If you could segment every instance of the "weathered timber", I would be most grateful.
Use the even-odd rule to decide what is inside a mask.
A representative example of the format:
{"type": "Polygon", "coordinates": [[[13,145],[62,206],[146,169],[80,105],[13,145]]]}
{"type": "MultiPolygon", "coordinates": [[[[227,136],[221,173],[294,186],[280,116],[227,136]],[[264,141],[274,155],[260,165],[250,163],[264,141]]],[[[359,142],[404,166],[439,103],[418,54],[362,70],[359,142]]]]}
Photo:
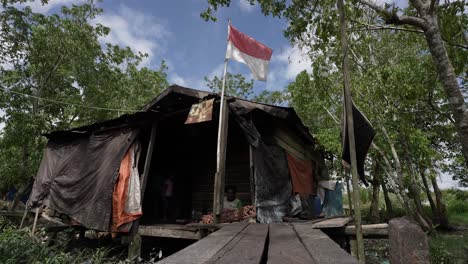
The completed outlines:
{"type": "MultiPolygon", "coordinates": [[[[4,210],[0,210],[0,216],[18,217],[22,217],[24,215],[24,211],[12,211],[4,210]]],[[[32,216],[32,212],[28,212],[31,214],[32,216]]]]}
{"type": "Polygon", "coordinates": [[[330,238],[320,230],[312,228],[310,225],[299,223],[294,223],[293,226],[297,234],[301,240],[305,247],[312,257],[316,263],[348,264],[356,264],[359,262],[357,260],[344,250],[330,238]]]}
{"type": "Polygon", "coordinates": [[[192,239],[197,240],[202,238],[200,230],[196,228],[192,228],[181,225],[154,225],[152,226],[139,226],[138,234],[142,236],[161,237],[173,238],[192,239]]]}
{"type": "MultiPolygon", "coordinates": [[[[148,147],[144,166],[144,170],[140,180],[141,184],[140,183],[141,189],[141,204],[143,204],[145,191],[149,172],[153,153],[156,136],[157,128],[157,123],[156,121],[152,123],[150,138],[148,147]]],[[[141,250],[141,238],[138,234],[139,226],[139,219],[134,221],[131,231],[131,233],[134,237],[131,239],[132,241],[129,246],[128,253],[128,258],[131,260],[135,259],[140,256],[141,250]],[[133,255],[137,253],[139,255],[133,255]]]]}
{"type": "Polygon", "coordinates": [[[318,228],[316,229],[327,228],[333,228],[342,227],[349,223],[352,219],[352,218],[347,216],[345,217],[340,217],[327,219],[319,222],[312,225],[312,228],[318,228]]]}
{"type": "MultiPolygon", "coordinates": [[[[388,235],[388,224],[384,223],[382,224],[378,224],[362,225],[362,228],[363,236],[368,237],[387,237],[388,235]]],[[[355,226],[346,226],[344,230],[345,235],[354,235],[356,234],[356,230],[355,226]]]]}
{"type": "Polygon", "coordinates": [[[260,263],[265,247],[268,231],[268,225],[262,224],[251,224],[241,232],[238,239],[234,239],[225,247],[221,250],[211,259],[207,263],[225,264],[232,263],[255,264],[260,263]]]}
{"type": "Polygon", "coordinates": [[[141,254],[142,237],[138,234],[136,234],[131,237],[131,242],[128,247],[128,259],[131,261],[135,261],[141,254]]]}
{"type": "Polygon", "coordinates": [[[175,254],[163,259],[157,263],[166,264],[192,264],[204,263],[214,256],[215,254],[225,246],[232,240],[239,235],[242,230],[247,227],[248,223],[235,223],[222,228],[203,239],[183,249],[175,254]]]}
{"type": "Polygon", "coordinates": [[[312,259],[311,255],[301,242],[292,226],[288,224],[269,224],[269,238],[268,259],[268,263],[274,264],[293,263],[319,263],[312,259]]]}

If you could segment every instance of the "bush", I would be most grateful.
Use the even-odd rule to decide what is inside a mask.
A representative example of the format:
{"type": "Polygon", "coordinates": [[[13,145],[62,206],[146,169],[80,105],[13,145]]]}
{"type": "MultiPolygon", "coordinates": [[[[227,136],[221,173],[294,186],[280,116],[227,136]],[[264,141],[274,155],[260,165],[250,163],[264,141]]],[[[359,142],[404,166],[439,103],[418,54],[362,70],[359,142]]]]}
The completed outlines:
{"type": "Polygon", "coordinates": [[[468,213],[468,202],[465,200],[460,200],[456,199],[458,200],[453,200],[449,203],[447,207],[449,212],[459,214],[468,213]]]}
{"type": "Polygon", "coordinates": [[[449,234],[435,233],[431,236],[429,241],[430,251],[431,263],[444,264],[465,264],[468,257],[467,253],[468,251],[468,232],[464,231],[463,233],[457,234],[449,234]]]}
{"type": "Polygon", "coordinates": [[[29,236],[30,230],[26,229],[19,230],[8,221],[0,217],[0,263],[9,264],[23,263],[27,264],[31,263],[36,264],[42,263],[49,264],[76,263],[115,263],[119,260],[108,256],[109,250],[101,248],[95,249],[84,249],[72,251],[68,251],[64,245],[66,242],[59,243],[55,246],[47,246],[44,241],[46,236],[43,232],[34,237],[29,236]]]}

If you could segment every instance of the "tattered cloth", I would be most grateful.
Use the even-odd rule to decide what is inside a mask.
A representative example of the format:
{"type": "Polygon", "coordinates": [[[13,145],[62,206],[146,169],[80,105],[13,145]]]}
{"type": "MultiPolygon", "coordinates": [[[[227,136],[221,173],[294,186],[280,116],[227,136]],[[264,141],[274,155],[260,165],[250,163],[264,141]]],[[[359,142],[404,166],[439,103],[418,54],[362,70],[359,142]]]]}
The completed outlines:
{"type": "Polygon", "coordinates": [[[122,131],[117,131],[88,135],[70,140],[63,140],[55,139],[48,142],[43,158],[38,171],[29,201],[30,206],[35,207],[42,203],[51,209],[67,215],[87,228],[104,231],[109,231],[112,213],[112,196],[121,161],[139,131],[129,129],[122,131]]]}
{"type": "Polygon", "coordinates": [[[287,159],[292,183],[293,193],[297,193],[304,197],[310,194],[316,194],[317,187],[314,181],[313,176],[313,166],[311,160],[303,160],[293,155],[294,154],[287,153],[287,159]]]}

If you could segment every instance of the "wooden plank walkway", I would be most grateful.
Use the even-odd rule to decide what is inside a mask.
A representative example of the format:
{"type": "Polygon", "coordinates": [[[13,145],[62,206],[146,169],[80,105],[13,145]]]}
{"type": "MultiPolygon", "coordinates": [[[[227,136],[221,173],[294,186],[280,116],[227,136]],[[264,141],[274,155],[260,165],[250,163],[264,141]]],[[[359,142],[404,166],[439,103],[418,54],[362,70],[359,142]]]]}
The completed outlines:
{"type": "Polygon", "coordinates": [[[319,229],[314,229],[311,223],[254,224],[240,223],[234,223],[226,226],[182,250],[158,262],[163,264],[182,263],[193,264],[198,263],[208,264],[241,263],[261,264],[268,263],[307,263],[318,264],[323,263],[346,264],[358,264],[357,260],[341,248],[332,240],[319,229]]]}

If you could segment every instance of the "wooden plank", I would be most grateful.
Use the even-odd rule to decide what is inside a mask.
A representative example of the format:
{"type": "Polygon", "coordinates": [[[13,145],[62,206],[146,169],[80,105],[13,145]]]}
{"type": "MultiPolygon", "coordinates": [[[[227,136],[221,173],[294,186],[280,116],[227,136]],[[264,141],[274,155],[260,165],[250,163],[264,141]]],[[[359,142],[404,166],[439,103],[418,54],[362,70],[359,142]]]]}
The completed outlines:
{"type": "Polygon", "coordinates": [[[333,228],[342,227],[344,226],[352,220],[352,218],[347,216],[345,217],[340,217],[328,219],[314,224],[313,223],[312,228],[322,229],[320,228],[333,228]]]}
{"type": "Polygon", "coordinates": [[[267,262],[272,264],[295,263],[301,264],[302,263],[327,263],[325,262],[315,262],[300,240],[292,226],[288,224],[269,224],[269,237],[268,260],[267,262]]]}
{"type": "Polygon", "coordinates": [[[213,258],[209,260],[206,264],[212,263],[221,264],[239,263],[250,264],[259,264],[262,258],[268,233],[268,224],[251,224],[241,232],[241,234],[234,239],[214,256],[213,258]]]}
{"type": "Polygon", "coordinates": [[[139,226],[138,234],[142,236],[161,237],[191,239],[197,240],[201,239],[201,233],[199,230],[190,228],[176,228],[172,228],[169,226],[139,226]]]}
{"type": "Polygon", "coordinates": [[[193,244],[170,256],[161,260],[157,263],[166,264],[193,264],[204,263],[214,256],[215,254],[225,246],[233,239],[240,234],[241,231],[249,225],[246,223],[234,223],[226,226],[193,244]]]}
{"type": "Polygon", "coordinates": [[[312,228],[310,225],[299,223],[294,223],[293,226],[296,232],[307,250],[310,254],[314,260],[314,263],[321,263],[344,264],[358,264],[357,260],[344,250],[330,238],[320,230],[312,228]]]}
{"type": "MultiPolygon", "coordinates": [[[[12,211],[4,210],[0,210],[0,216],[4,216],[17,217],[22,217],[24,215],[24,211],[12,211]]],[[[29,211],[27,212],[31,215],[33,215],[33,213],[29,211]]]]}

